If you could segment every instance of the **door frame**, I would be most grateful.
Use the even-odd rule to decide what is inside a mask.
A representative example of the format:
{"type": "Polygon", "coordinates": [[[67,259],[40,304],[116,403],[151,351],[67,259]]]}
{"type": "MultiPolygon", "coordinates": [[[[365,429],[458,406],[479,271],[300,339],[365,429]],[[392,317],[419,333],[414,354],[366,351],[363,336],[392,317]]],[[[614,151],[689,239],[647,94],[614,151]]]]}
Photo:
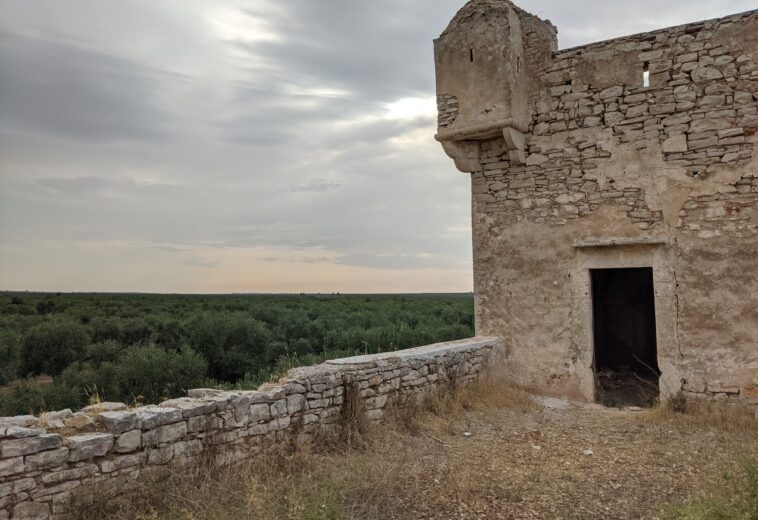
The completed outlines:
{"type": "Polygon", "coordinates": [[[679,347],[677,324],[678,304],[676,296],[676,275],[669,248],[662,243],[596,243],[590,245],[576,245],[576,262],[570,274],[572,290],[571,323],[572,355],[576,360],[576,369],[581,393],[586,400],[594,402],[596,398],[596,385],[594,367],[595,352],[591,276],[589,271],[596,269],[652,268],[653,274],[656,337],[658,366],[661,372],[659,380],[659,391],[663,399],[678,392],[681,388],[681,379],[677,365],[682,356],[679,347]]]}

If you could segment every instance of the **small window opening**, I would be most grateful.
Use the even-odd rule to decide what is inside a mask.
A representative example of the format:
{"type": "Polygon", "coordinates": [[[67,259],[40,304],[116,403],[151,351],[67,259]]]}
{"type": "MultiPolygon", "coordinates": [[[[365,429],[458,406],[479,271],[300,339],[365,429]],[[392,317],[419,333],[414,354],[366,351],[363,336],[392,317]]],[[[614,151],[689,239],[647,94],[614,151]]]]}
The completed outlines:
{"type": "Polygon", "coordinates": [[[649,62],[645,62],[644,64],[643,71],[643,87],[650,87],[650,77],[649,62]]]}
{"type": "Polygon", "coordinates": [[[519,57],[517,57],[517,62],[516,60],[517,68],[517,73],[520,73],[521,71],[521,58],[519,57]]]}
{"type": "Polygon", "coordinates": [[[472,47],[470,50],[469,58],[470,56],[470,62],[474,63],[474,51],[472,47]]]}

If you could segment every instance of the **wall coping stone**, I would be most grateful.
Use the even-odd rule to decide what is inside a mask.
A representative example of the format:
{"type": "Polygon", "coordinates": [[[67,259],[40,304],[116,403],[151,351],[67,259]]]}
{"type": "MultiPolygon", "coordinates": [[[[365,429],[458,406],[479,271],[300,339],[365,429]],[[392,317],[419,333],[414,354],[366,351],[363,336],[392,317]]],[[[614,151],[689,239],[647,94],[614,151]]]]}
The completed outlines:
{"type": "Polygon", "coordinates": [[[403,361],[415,359],[424,360],[431,358],[438,357],[453,353],[462,352],[481,349],[483,347],[495,344],[499,342],[499,338],[493,337],[477,337],[473,338],[450,342],[440,343],[417,347],[399,351],[357,356],[326,361],[325,364],[338,366],[374,364],[381,365],[384,361],[401,360],[403,361]]]}

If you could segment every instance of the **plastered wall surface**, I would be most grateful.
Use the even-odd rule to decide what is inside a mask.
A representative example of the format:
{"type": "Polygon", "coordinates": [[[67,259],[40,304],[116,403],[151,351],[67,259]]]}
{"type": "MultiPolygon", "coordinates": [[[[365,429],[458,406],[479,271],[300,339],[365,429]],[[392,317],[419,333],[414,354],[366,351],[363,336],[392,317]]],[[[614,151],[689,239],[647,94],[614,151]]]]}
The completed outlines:
{"type": "MultiPolygon", "coordinates": [[[[520,70],[508,69],[526,98],[520,110],[527,114],[522,148],[512,137],[513,127],[503,126],[503,134],[484,136],[453,130],[470,100],[487,97],[488,93],[439,73],[440,133],[436,136],[460,169],[471,174],[477,333],[503,337],[509,352],[508,370],[514,380],[560,395],[594,399],[592,327],[589,268],[653,267],[660,385],[663,396],[678,392],[720,398],[758,400],[758,137],[758,11],[556,51],[555,28],[503,0],[475,0],[467,4],[436,43],[438,69],[465,52],[450,51],[451,36],[473,12],[494,27],[504,11],[522,20],[521,40],[515,42],[511,29],[503,30],[503,40],[522,49],[525,62],[520,70]]],[[[476,117],[497,127],[485,100],[475,103],[476,117]]],[[[493,74],[492,66],[469,61],[470,74],[493,74]]]]}
{"type": "Polygon", "coordinates": [[[267,385],[260,391],[229,392],[210,389],[190,390],[188,397],[170,400],[157,405],[129,409],[122,403],[99,403],[74,414],[70,410],[50,413],[42,417],[26,416],[0,418],[0,519],[27,520],[64,519],[71,513],[72,498],[76,492],[81,500],[95,492],[114,496],[129,490],[129,486],[147,472],[195,464],[204,456],[223,464],[235,463],[280,445],[312,442],[321,436],[337,434],[346,394],[359,393],[367,420],[381,422],[388,408],[402,396],[419,397],[447,384],[463,385],[478,378],[502,347],[500,339],[479,337],[466,340],[432,345],[396,352],[334,360],[312,367],[293,369],[277,384],[267,385]]]}

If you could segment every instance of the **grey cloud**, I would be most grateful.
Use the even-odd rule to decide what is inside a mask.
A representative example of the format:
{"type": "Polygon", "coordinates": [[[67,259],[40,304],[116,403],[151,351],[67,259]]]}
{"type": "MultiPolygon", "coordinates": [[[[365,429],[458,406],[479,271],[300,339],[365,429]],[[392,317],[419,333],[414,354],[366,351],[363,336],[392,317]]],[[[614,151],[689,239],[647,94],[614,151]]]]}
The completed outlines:
{"type": "Polygon", "coordinates": [[[213,269],[219,266],[219,262],[215,261],[207,260],[194,257],[190,257],[179,261],[186,265],[194,266],[209,269],[213,269]]]}
{"type": "MultiPolygon", "coordinates": [[[[447,230],[469,226],[469,178],[457,172],[434,140],[434,115],[392,120],[386,118],[386,105],[404,97],[434,97],[432,39],[439,35],[464,0],[290,0],[273,3],[262,0],[93,2],[89,0],[5,0],[0,6],[0,253],[23,246],[28,256],[40,256],[46,240],[142,243],[148,259],[165,256],[179,263],[214,269],[216,264],[195,253],[198,248],[299,248],[305,251],[299,262],[327,262],[384,269],[470,268],[470,235],[447,230]],[[276,38],[254,40],[244,23],[260,19],[276,38]],[[217,30],[217,9],[242,25],[227,33],[217,30]],[[409,144],[409,136],[428,135],[427,139],[409,144]]],[[[518,5],[555,22],[563,47],[752,8],[746,0],[704,0],[572,2],[561,0],[519,0],[518,5]]]]}
{"type": "Polygon", "coordinates": [[[0,124],[1,128],[38,133],[49,133],[57,136],[92,141],[127,140],[153,140],[165,137],[172,132],[166,123],[167,115],[157,102],[161,79],[156,72],[133,62],[88,49],[81,49],[62,42],[53,43],[37,39],[5,34],[0,41],[0,104],[3,114],[0,124]]]}
{"type": "Polygon", "coordinates": [[[329,180],[311,180],[311,181],[291,187],[290,191],[297,193],[319,193],[340,188],[341,184],[337,182],[329,180]]]}
{"type": "Polygon", "coordinates": [[[374,254],[363,254],[347,255],[337,259],[337,263],[354,266],[367,267],[382,269],[401,270],[431,268],[464,268],[468,267],[466,260],[458,257],[446,257],[439,255],[417,255],[395,254],[388,255],[379,253],[374,254]]]}
{"type": "Polygon", "coordinates": [[[180,188],[178,186],[158,183],[138,182],[133,179],[125,178],[112,179],[95,176],[72,178],[47,178],[37,179],[36,183],[48,194],[91,199],[95,197],[111,198],[132,196],[139,197],[141,193],[149,191],[162,196],[180,188]]]}

